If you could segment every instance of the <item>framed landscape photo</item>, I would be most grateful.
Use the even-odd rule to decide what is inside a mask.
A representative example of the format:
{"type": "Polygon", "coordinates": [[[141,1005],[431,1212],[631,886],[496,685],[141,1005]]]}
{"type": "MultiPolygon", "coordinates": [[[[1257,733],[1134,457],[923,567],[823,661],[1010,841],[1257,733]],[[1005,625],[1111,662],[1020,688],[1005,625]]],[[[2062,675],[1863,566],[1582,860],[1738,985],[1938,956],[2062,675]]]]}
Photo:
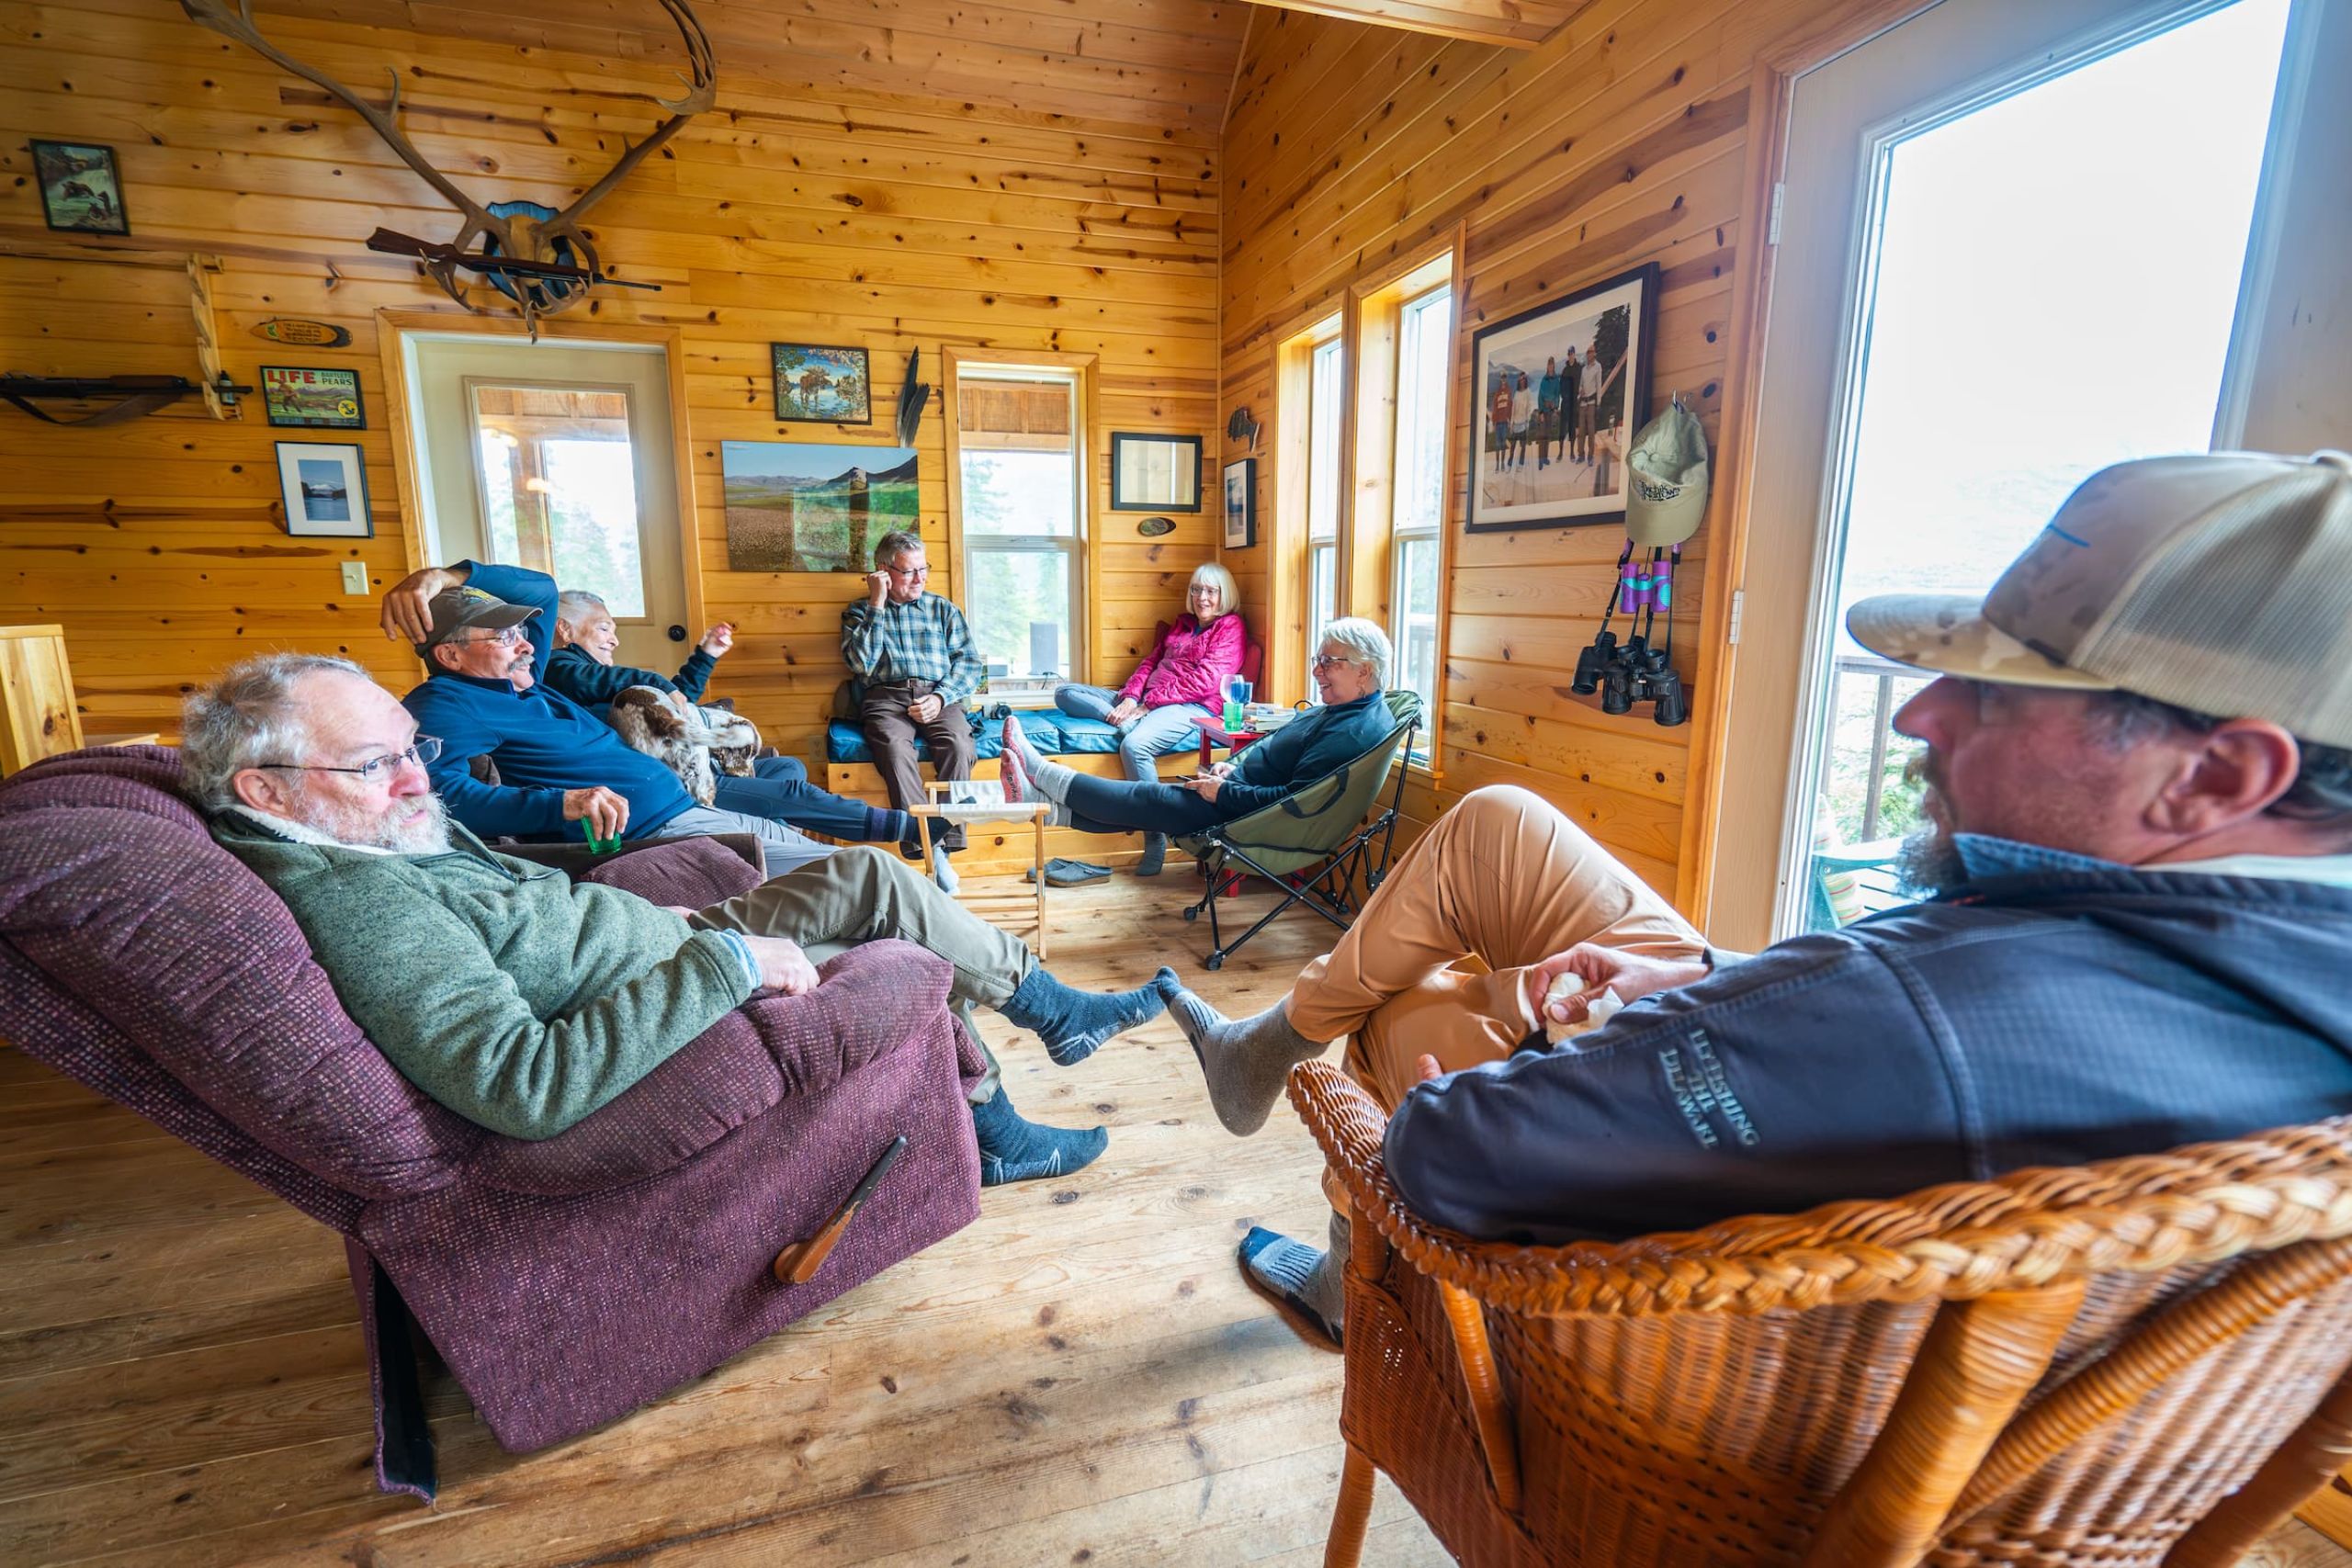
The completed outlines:
{"type": "Polygon", "coordinates": [[[729,570],[749,572],[869,571],[875,545],[887,532],[919,528],[919,463],[915,448],[808,443],[721,442],[729,570]]]}
{"type": "Polygon", "coordinates": [[[1248,548],[1256,544],[1256,459],[1245,458],[1225,464],[1223,470],[1225,513],[1223,543],[1227,548],[1248,548]]]}
{"type": "Polygon", "coordinates": [[[771,344],[775,418],[780,422],[867,424],[872,423],[871,387],[867,353],[865,349],[788,344],[771,344]]]}
{"type": "Polygon", "coordinates": [[[1485,328],[1475,333],[1468,530],[1496,531],[1569,525],[1623,524],[1627,498],[1626,447],[1646,414],[1653,363],[1658,268],[1654,262],[1485,328]]]}
{"type": "Polygon", "coordinates": [[[299,536],[371,537],[373,531],[365,480],[363,448],[356,444],[328,444],[281,441],[276,445],[287,533],[299,536]]]}
{"type": "Polygon", "coordinates": [[[51,230],[122,234],[130,232],[114,150],[110,146],[32,140],[29,145],[46,222],[51,230]]]}
{"type": "Polygon", "coordinates": [[[281,427],[360,430],[367,428],[357,372],[344,368],[265,367],[259,372],[268,425],[281,427]]]}

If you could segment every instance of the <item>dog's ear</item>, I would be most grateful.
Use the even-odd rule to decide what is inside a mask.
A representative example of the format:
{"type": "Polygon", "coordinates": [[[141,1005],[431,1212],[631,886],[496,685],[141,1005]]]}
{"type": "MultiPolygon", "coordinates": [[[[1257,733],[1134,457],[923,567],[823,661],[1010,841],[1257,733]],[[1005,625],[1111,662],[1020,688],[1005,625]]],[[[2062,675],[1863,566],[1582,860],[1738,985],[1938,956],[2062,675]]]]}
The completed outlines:
{"type": "Polygon", "coordinates": [[[616,694],[610,706],[616,715],[627,712],[637,720],[647,736],[659,740],[673,740],[688,733],[689,720],[680,715],[670,700],[671,694],[649,686],[632,686],[616,694]]]}

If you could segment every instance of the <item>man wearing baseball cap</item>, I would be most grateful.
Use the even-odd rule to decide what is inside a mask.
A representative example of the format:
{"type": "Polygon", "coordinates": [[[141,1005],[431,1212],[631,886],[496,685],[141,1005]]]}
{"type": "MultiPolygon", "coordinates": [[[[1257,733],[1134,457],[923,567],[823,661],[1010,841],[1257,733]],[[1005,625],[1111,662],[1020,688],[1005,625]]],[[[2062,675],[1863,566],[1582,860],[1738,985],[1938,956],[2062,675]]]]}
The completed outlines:
{"type": "Polygon", "coordinates": [[[381,618],[387,636],[412,641],[430,674],[402,700],[423,732],[438,738],[444,750],[429,770],[434,786],[457,818],[481,838],[612,837],[740,832],[760,837],[770,872],[779,874],[828,855],[833,849],[771,818],[697,805],[667,765],[631,748],[599,716],[543,683],[552,645],[553,581],[542,574],[514,567],[463,562],[453,568],[424,568],[387,592],[381,618]],[[490,755],[501,776],[495,786],[474,779],[469,764],[479,755],[490,755]]]}
{"type": "MultiPolygon", "coordinates": [[[[1983,600],[1895,594],[1862,602],[1848,624],[1865,647],[1939,675],[1896,716],[1895,728],[1923,743],[1926,826],[1906,846],[1905,869],[1925,901],[1740,958],[1707,952],[1696,932],[1549,806],[1523,790],[1475,791],[1416,844],[1338,944],[1268,1014],[1229,1021],[1182,997],[1170,1006],[1201,1055],[1217,1112],[1237,1132],[1262,1118],[1288,1065],[1350,1035],[1349,1065],[1394,1111],[1385,1144],[1389,1176],[1420,1214],[1473,1235],[1544,1242],[1690,1227],[1719,1218],[2172,1147],[2352,1111],[2352,459],[2333,452],[2309,459],[2224,453],[2121,463],[2086,479],[1983,600]],[[1593,1031],[1549,1046],[1532,1025],[1579,1023],[1606,988],[1631,1004],[1593,1031]],[[1469,977],[1451,966],[1475,953],[1492,973],[1469,977]]],[[[1339,1329],[1336,1270],[1302,1243],[1252,1236],[1244,1262],[1261,1285],[1339,1329]]]]}

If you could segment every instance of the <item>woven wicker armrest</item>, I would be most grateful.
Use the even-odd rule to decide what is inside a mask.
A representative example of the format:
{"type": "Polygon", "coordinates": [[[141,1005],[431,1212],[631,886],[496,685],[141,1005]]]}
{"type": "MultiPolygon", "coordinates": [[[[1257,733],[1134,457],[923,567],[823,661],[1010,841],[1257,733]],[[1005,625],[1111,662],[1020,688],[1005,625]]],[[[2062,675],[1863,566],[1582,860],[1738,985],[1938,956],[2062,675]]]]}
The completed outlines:
{"type": "Polygon", "coordinates": [[[1480,1241],[1429,1225],[1407,1208],[1388,1180],[1381,1150],[1385,1118],[1375,1101],[1337,1067],[1317,1061],[1292,1070],[1289,1095],[1357,1209],[1416,1269],[1498,1307],[1522,1313],[1635,1315],[1680,1311],[1744,1313],[1869,1301],[1963,1300],[2114,1271],[2148,1272],[2312,1240],[2352,1235],[2352,1116],[2152,1156],[2014,1172],[1988,1183],[1952,1183],[1894,1200],[1832,1203],[1795,1216],[1742,1216],[1687,1233],[1545,1248],[1480,1241]]]}

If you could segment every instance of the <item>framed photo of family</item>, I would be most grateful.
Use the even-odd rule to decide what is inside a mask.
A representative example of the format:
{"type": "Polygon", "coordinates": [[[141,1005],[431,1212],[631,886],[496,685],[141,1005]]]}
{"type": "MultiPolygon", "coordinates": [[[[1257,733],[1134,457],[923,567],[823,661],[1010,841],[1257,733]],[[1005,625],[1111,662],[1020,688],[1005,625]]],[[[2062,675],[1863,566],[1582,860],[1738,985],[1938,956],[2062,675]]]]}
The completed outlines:
{"type": "Polygon", "coordinates": [[[1478,331],[1474,337],[1474,406],[1468,530],[1491,531],[1623,523],[1627,495],[1625,448],[1646,413],[1653,364],[1658,268],[1654,262],[1478,331]]]}
{"type": "Polygon", "coordinates": [[[365,479],[363,449],[359,445],[282,441],[276,444],[287,533],[298,536],[372,537],[373,530],[365,479]]]}

